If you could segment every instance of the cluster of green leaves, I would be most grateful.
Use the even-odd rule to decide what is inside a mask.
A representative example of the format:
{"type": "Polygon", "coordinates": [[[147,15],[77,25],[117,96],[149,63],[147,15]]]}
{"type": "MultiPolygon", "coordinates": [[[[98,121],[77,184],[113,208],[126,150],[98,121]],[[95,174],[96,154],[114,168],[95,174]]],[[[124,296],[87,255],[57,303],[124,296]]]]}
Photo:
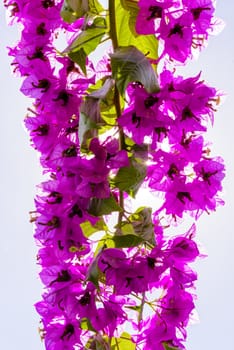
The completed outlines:
{"type": "MultiPolygon", "coordinates": [[[[140,207],[132,214],[128,216],[125,216],[126,220],[122,220],[121,223],[115,226],[116,231],[113,233],[110,232],[105,222],[102,217],[94,226],[88,220],[80,224],[83,234],[88,238],[92,238],[92,235],[99,232],[104,234],[99,240],[96,251],[96,256],[103,248],[124,248],[135,247],[144,244],[154,247],[156,243],[155,241],[154,228],[151,217],[152,209],[148,207],[140,207]]],[[[123,211],[123,210],[114,199],[114,196],[106,199],[93,199],[92,208],[95,213],[99,210],[98,215],[106,215],[116,211],[123,211]],[[95,207],[97,202],[97,208],[95,207]]]]}
{"type": "Polygon", "coordinates": [[[122,191],[124,191],[134,198],[138,191],[144,181],[146,174],[146,165],[138,158],[131,157],[130,160],[130,165],[119,169],[116,175],[111,181],[111,183],[112,187],[117,188],[122,191]]]}
{"type": "Polygon", "coordinates": [[[70,59],[78,64],[82,70],[85,75],[86,73],[86,59],[89,54],[94,51],[101,41],[104,36],[107,32],[107,26],[106,19],[100,16],[96,16],[91,24],[87,23],[84,24],[84,29],[80,31],[77,37],[63,52],[63,54],[67,54],[70,59]]]}
{"type": "Polygon", "coordinates": [[[132,214],[128,217],[128,222],[123,222],[123,226],[125,223],[127,224],[131,223],[135,235],[139,236],[144,242],[147,242],[154,246],[156,243],[155,241],[154,226],[152,222],[152,208],[148,207],[140,207],[132,214]]]}
{"type": "Polygon", "coordinates": [[[73,41],[62,53],[66,55],[72,60],[78,64],[82,70],[85,75],[86,73],[86,59],[89,54],[95,50],[105,35],[108,31],[107,22],[105,17],[101,15],[103,13],[104,9],[100,3],[96,0],[65,0],[61,12],[61,16],[66,22],[71,23],[75,21],[80,18],[84,17],[84,22],[82,28],[78,33],[76,38],[73,41]]]}
{"type": "Polygon", "coordinates": [[[116,24],[117,39],[119,47],[124,47],[133,46],[137,48],[141,52],[149,58],[155,61],[158,57],[158,41],[154,35],[140,35],[136,33],[135,28],[136,19],[139,11],[138,4],[137,0],[119,0],[115,2],[116,24]]]}
{"type": "MultiPolygon", "coordinates": [[[[117,0],[115,4],[116,32],[118,44],[118,49],[112,56],[112,65],[113,77],[116,81],[118,87],[121,94],[123,94],[128,83],[134,81],[139,81],[146,84],[146,89],[153,93],[158,88],[157,84],[156,75],[149,61],[149,59],[156,60],[158,56],[158,42],[154,35],[138,35],[135,30],[135,25],[138,9],[137,1],[121,0],[117,0]],[[148,59],[144,59],[146,56],[148,59]]],[[[61,14],[64,20],[70,23],[83,16],[85,19],[82,29],[78,32],[77,36],[73,41],[62,53],[68,55],[73,61],[77,63],[86,75],[86,57],[97,48],[101,41],[110,38],[110,23],[108,14],[97,0],[66,0],[62,9],[61,14]]]]}
{"type": "MultiPolygon", "coordinates": [[[[110,338],[110,339],[106,336],[100,337],[102,336],[98,336],[90,339],[87,344],[86,343],[85,349],[106,350],[135,350],[136,348],[136,344],[132,342],[131,337],[127,332],[123,332],[119,338],[115,337],[110,338]]],[[[83,328],[86,329],[91,330],[93,329],[88,328],[89,324],[85,319],[83,323],[87,328],[83,328]]]]}

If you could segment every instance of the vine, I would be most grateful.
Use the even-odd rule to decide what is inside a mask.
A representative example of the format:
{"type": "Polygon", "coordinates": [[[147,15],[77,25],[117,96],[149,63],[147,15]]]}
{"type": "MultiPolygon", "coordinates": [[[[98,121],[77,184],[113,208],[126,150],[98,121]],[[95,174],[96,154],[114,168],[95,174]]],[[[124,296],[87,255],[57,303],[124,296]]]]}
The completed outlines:
{"type": "Polygon", "coordinates": [[[40,153],[40,160],[45,178],[35,199],[35,210],[31,221],[35,223],[35,240],[38,246],[38,262],[41,266],[40,277],[45,287],[42,298],[35,306],[42,323],[42,336],[47,350],[81,349],[114,350],[185,350],[186,328],[194,310],[196,272],[189,265],[201,256],[195,239],[196,229],[195,222],[201,215],[215,210],[218,204],[224,204],[220,197],[225,165],[220,157],[212,157],[204,135],[213,122],[215,111],[220,99],[220,93],[201,79],[201,75],[185,78],[176,74],[177,65],[184,65],[202,48],[216,25],[214,1],[210,0],[205,5],[199,1],[177,0],[109,0],[107,10],[98,0],[51,0],[19,1],[5,0],[11,24],[19,22],[21,30],[21,40],[8,52],[13,58],[14,70],[24,79],[20,91],[34,100],[25,121],[33,147],[40,153]],[[148,206],[133,207],[141,188],[147,188],[152,197],[147,197],[148,206]],[[103,49],[100,45],[109,41],[111,46],[95,66],[90,57],[103,49]],[[175,234],[177,228],[182,222],[188,225],[183,234],[175,234]],[[59,49],[59,37],[64,44],[63,50],[59,49]]]}

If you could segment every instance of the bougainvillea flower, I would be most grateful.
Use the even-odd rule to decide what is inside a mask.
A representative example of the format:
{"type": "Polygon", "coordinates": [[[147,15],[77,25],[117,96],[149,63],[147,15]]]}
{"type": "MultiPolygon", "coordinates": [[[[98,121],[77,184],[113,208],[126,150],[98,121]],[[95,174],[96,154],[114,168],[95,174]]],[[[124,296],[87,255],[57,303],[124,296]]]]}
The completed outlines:
{"type": "Polygon", "coordinates": [[[165,117],[160,111],[160,104],[163,102],[159,94],[148,94],[142,86],[134,85],[129,88],[129,92],[131,100],[130,103],[130,107],[128,107],[118,119],[118,123],[128,131],[135,142],[139,144],[143,143],[145,136],[149,136],[153,133],[154,129],[164,124],[163,122],[165,119],[165,126],[168,121],[165,117]]]}
{"type": "Polygon", "coordinates": [[[81,346],[81,329],[77,325],[77,320],[70,320],[64,321],[63,319],[60,323],[59,321],[47,324],[44,324],[44,328],[45,336],[44,335],[45,345],[47,350],[69,350],[77,346],[81,346]]]}
{"type": "Polygon", "coordinates": [[[222,189],[221,181],[222,181],[225,175],[224,172],[224,166],[221,158],[214,159],[210,159],[208,158],[202,160],[197,164],[194,166],[194,170],[195,170],[199,180],[201,180],[204,185],[204,189],[206,186],[206,190],[208,190],[211,195],[213,195],[217,193],[217,191],[221,191],[222,189]]]}
{"type": "Polygon", "coordinates": [[[171,278],[172,278],[174,283],[178,285],[184,285],[185,288],[193,287],[194,281],[198,280],[197,279],[197,273],[192,270],[187,264],[177,262],[172,266],[170,268],[170,272],[171,278]]]}
{"type": "Polygon", "coordinates": [[[212,27],[212,21],[214,14],[215,9],[214,6],[214,2],[211,0],[196,0],[192,1],[186,0],[182,0],[183,5],[187,7],[188,10],[191,14],[193,18],[193,25],[195,29],[196,34],[198,35],[202,34],[204,35],[205,33],[205,38],[207,37],[208,33],[208,32],[212,27]]]}
{"type": "Polygon", "coordinates": [[[189,58],[191,57],[191,51],[193,36],[193,32],[191,26],[191,18],[186,13],[178,18],[172,20],[172,18],[169,23],[164,19],[162,19],[160,24],[159,35],[160,40],[163,40],[163,44],[164,46],[163,50],[164,54],[167,54],[170,58],[183,63],[189,58]]]}
{"type": "Polygon", "coordinates": [[[161,315],[157,315],[153,316],[143,334],[143,339],[145,339],[145,344],[143,349],[145,350],[152,349],[159,350],[163,350],[165,349],[164,344],[167,343],[173,346],[179,345],[177,340],[176,333],[176,329],[173,325],[169,324],[166,323],[160,316],[161,315]]]}
{"type": "Polygon", "coordinates": [[[166,295],[160,301],[161,311],[160,316],[166,323],[170,325],[175,326],[181,323],[185,325],[188,321],[189,315],[195,306],[191,294],[178,287],[173,287],[168,290],[166,295]]]}
{"type": "Polygon", "coordinates": [[[175,237],[177,238],[173,239],[170,245],[168,257],[169,259],[173,259],[175,261],[179,261],[190,262],[195,260],[199,254],[199,251],[195,242],[191,239],[184,237],[175,237]]]}
{"type": "Polygon", "coordinates": [[[155,34],[158,29],[159,25],[161,19],[167,17],[165,16],[170,16],[170,8],[178,7],[176,6],[179,5],[179,1],[175,0],[164,1],[148,0],[141,0],[138,2],[139,10],[136,22],[136,29],[137,33],[142,34],[155,34]]]}
{"type": "Polygon", "coordinates": [[[183,171],[188,162],[187,160],[183,158],[180,154],[176,153],[168,153],[161,150],[155,152],[153,159],[154,163],[148,167],[148,173],[147,175],[149,179],[149,185],[152,189],[157,190],[161,190],[165,191],[166,187],[171,185],[175,178],[184,178],[185,176],[183,171]]]}

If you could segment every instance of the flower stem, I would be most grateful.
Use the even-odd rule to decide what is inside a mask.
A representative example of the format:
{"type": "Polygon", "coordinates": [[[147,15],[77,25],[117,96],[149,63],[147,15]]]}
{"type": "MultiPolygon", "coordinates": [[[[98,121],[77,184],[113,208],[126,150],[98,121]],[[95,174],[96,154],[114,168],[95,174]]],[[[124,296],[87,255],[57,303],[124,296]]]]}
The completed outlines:
{"type": "MultiPolygon", "coordinates": [[[[116,25],[115,0],[109,0],[109,14],[110,32],[110,36],[112,43],[113,49],[114,51],[119,48],[118,47],[118,41],[116,25]]],[[[117,118],[121,116],[122,112],[121,110],[120,95],[116,85],[115,83],[114,100],[114,101],[116,112],[116,114],[117,118]]],[[[119,191],[119,204],[122,209],[123,210],[119,213],[118,222],[118,227],[120,228],[122,220],[124,213],[124,196],[123,191],[119,191]]],[[[124,149],[125,147],[125,142],[123,130],[119,125],[119,145],[120,149],[124,149]]]]}
{"type": "Polygon", "coordinates": [[[112,42],[113,48],[115,51],[118,47],[118,42],[116,26],[116,21],[115,4],[115,0],[109,0],[109,15],[110,31],[110,35],[112,42]]]}

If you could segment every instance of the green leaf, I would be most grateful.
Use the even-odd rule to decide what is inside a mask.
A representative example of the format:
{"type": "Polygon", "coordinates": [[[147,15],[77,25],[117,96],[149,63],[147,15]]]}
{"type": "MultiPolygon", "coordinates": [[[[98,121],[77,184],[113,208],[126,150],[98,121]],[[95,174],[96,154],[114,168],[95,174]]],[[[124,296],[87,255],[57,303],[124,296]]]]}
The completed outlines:
{"type": "Polygon", "coordinates": [[[123,332],[120,337],[121,338],[115,338],[113,337],[111,341],[111,350],[135,350],[136,348],[136,344],[132,342],[131,337],[127,332],[123,332]]]}
{"type": "MultiPolygon", "coordinates": [[[[114,85],[115,83],[113,79],[107,76],[97,81],[96,84],[90,86],[87,91],[89,92],[88,98],[93,98],[99,100],[98,109],[100,118],[100,122],[97,126],[98,130],[98,135],[100,135],[111,129],[117,125],[116,118],[117,120],[116,113],[116,109],[114,101],[114,90],[115,92],[114,85]]],[[[124,99],[120,97],[121,110],[122,108],[123,110],[125,103],[124,99]]]]}
{"type": "Polygon", "coordinates": [[[114,80],[109,78],[104,81],[98,81],[95,85],[90,87],[88,90],[92,92],[86,97],[81,106],[80,111],[80,118],[79,129],[78,134],[81,147],[83,150],[87,150],[88,146],[88,141],[93,137],[97,136],[98,132],[101,133],[100,129],[104,128],[106,123],[101,117],[101,100],[105,101],[109,92],[113,88],[114,80]]]}
{"type": "Polygon", "coordinates": [[[105,17],[96,17],[91,25],[87,25],[85,29],[81,31],[78,35],[73,41],[62,53],[68,55],[73,61],[77,63],[86,75],[86,71],[84,61],[89,54],[94,51],[107,31],[107,26],[105,17]]]}
{"type": "MultiPolygon", "coordinates": [[[[100,107],[101,117],[104,122],[105,120],[106,126],[105,124],[105,129],[110,129],[116,126],[117,124],[116,107],[114,103],[114,89],[110,90],[105,99],[101,100],[100,103],[100,107]]],[[[122,109],[123,111],[125,103],[124,99],[120,96],[121,111],[122,109]]],[[[101,132],[103,127],[102,127],[100,131],[101,132]]]]}
{"type": "Polygon", "coordinates": [[[158,91],[159,89],[158,83],[155,71],[149,61],[143,53],[133,46],[129,46],[125,47],[121,47],[114,52],[111,56],[110,54],[113,77],[116,81],[117,88],[123,97],[126,89],[126,88],[130,82],[139,82],[143,84],[145,88],[149,93],[153,93],[158,91]]]}
{"type": "Polygon", "coordinates": [[[136,212],[129,216],[129,218],[128,218],[132,223],[133,228],[136,235],[140,237],[145,241],[150,243],[151,244],[155,245],[156,244],[155,239],[154,226],[152,222],[152,208],[148,207],[139,207],[136,212]]]}
{"type": "Polygon", "coordinates": [[[124,191],[128,193],[134,198],[136,194],[144,180],[146,175],[146,165],[145,165],[140,162],[138,162],[132,158],[130,166],[120,168],[113,180],[111,180],[111,184],[113,184],[113,186],[118,188],[122,191],[124,191]]]}
{"type": "Polygon", "coordinates": [[[120,0],[121,4],[124,9],[128,11],[128,21],[129,27],[133,35],[136,37],[138,36],[135,29],[136,21],[138,14],[139,11],[138,0],[120,0]]]}
{"type": "Polygon", "coordinates": [[[108,77],[105,77],[97,81],[95,85],[91,85],[88,89],[89,94],[88,96],[99,100],[100,102],[100,111],[108,111],[114,107],[113,111],[115,111],[115,115],[116,114],[114,102],[114,88],[115,82],[112,78],[108,77]]]}
{"type": "Polygon", "coordinates": [[[69,23],[73,23],[76,19],[86,16],[98,15],[104,11],[104,9],[99,2],[100,1],[94,0],[65,0],[62,7],[60,14],[64,21],[69,23]]]}
{"type": "Polygon", "coordinates": [[[100,100],[106,100],[106,97],[107,99],[109,93],[113,88],[115,83],[113,79],[109,78],[104,79],[106,80],[102,80],[100,81],[104,84],[97,90],[95,90],[89,94],[89,98],[90,97],[100,100]]]}
{"type": "Polygon", "coordinates": [[[96,341],[95,350],[109,350],[110,348],[109,349],[109,344],[108,343],[102,344],[104,343],[98,343],[100,342],[96,341]]]}
{"type": "Polygon", "coordinates": [[[81,147],[82,151],[87,151],[89,142],[91,138],[102,134],[116,126],[116,112],[114,104],[114,80],[108,77],[109,78],[104,78],[98,81],[95,85],[91,85],[88,90],[89,94],[85,99],[81,106],[80,112],[81,112],[80,122],[78,134],[81,147]]]}
{"type": "Polygon", "coordinates": [[[121,227],[119,227],[120,231],[122,235],[129,235],[127,234],[135,235],[135,232],[132,224],[127,222],[122,222],[121,227]]]}
{"type": "Polygon", "coordinates": [[[104,221],[105,220],[101,219],[94,225],[92,225],[90,221],[86,221],[80,224],[81,230],[82,228],[83,235],[87,238],[89,237],[93,234],[100,231],[104,231],[106,230],[106,226],[104,221]]]}
{"type": "Polygon", "coordinates": [[[141,312],[142,308],[142,307],[140,304],[139,306],[135,305],[137,306],[124,306],[129,309],[137,312],[141,312]]]}
{"type": "Polygon", "coordinates": [[[95,0],[88,0],[89,8],[89,12],[93,13],[94,14],[99,14],[104,11],[104,9],[100,3],[99,1],[95,0]]]}
{"type": "Polygon", "coordinates": [[[89,9],[87,0],[65,0],[62,7],[60,14],[64,21],[69,23],[73,23],[77,19],[83,17],[89,9]]]}
{"type": "MultiPolygon", "coordinates": [[[[102,280],[104,275],[103,274],[101,270],[99,269],[97,261],[97,256],[96,256],[93,261],[91,265],[89,267],[87,273],[86,281],[91,281],[99,290],[99,280],[102,280]]],[[[104,280],[103,282],[105,282],[104,280]]]]}
{"type": "Polygon", "coordinates": [[[88,330],[95,331],[95,329],[93,328],[91,323],[89,319],[87,318],[82,318],[80,321],[80,328],[84,330],[88,330]]]}
{"type": "Polygon", "coordinates": [[[158,41],[154,35],[138,35],[135,31],[135,26],[136,18],[138,13],[137,9],[136,0],[123,0],[119,1],[116,1],[116,20],[117,34],[118,42],[119,46],[128,46],[133,45],[141,51],[145,55],[150,59],[155,60],[158,58],[158,41]]]}
{"type": "Polygon", "coordinates": [[[99,240],[97,247],[95,251],[94,256],[97,256],[103,249],[110,248],[114,248],[115,246],[115,244],[112,238],[114,237],[112,236],[111,235],[107,233],[108,234],[106,234],[100,239],[99,240]]]}
{"type": "Polygon", "coordinates": [[[183,350],[181,348],[175,347],[164,342],[163,345],[164,349],[167,350],[183,350]]]}
{"type": "Polygon", "coordinates": [[[148,207],[141,207],[136,210],[137,211],[132,214],[128,217],[128,221],[123,221],[122,220],[121,225],[117,225],[117,232],[120,232],[120,236],[122,237],[125,235],[132,235],[136,236],[140,238],[141,242],[148,242],[153,245],[155,245],[156,244],[155,239],[154,226],[152,222],[152,209],[148,207]]]}
{"type": "Polygon", "coordinates": [[[131,12],[135,11],[138,12],[139,12],[138,0],[120,0],[122,7],[127,10],[131,12]]]}
{"type": "Polygon", "coordinates": [[[122,248],[135,247],[143,243],[144,242],[143,239],[135,235],[129,234],[125,235],[119,236],[115,236],[112,238],[115,244],[115,247],[118,248],[122,248]]]}
{"type": "Polygon", "coordinates": [[[103,85],[97,90],[93,91],[88,97],[98,101],[98,109],[100,121],[98,130],[98,134],[102,134],[116,125],[116,111],[114,103],[114,84],[115,84],[114,80],[110,78],[105,78],[107,79],[102,79],[102,81],[103,85]]]}
{"type": "Polygon", "coordinates": [[[84,349],[101,350],[110,350],[109,342],[109,338],[106,336],[97,335],[99,336],[97,338],[97,336],[89,338],[89,340],[86,344],[84,349]]]}
{"type": "Polygon", "coordinates": [[[74,52],[78,51],[82,46],[87,54],[87,50],[89,54],[91,52],[92,52],[97,45],[98,45],[99,41],[104,34],[106,33],[107,27],[105,18],[101,17],[96,17],[91,25],[87,25],[86,27],[77,37],[63,52],[64,53],[74,52]]]}
{"type": "Polygon", "coordinates": [[[122,209],[118,204],[115,199],[113,195],[112,195],[108,198],[102,198],[104,199],[98,198],[92,198],[90,202],[90,205],[88,211],[91,215],[98,216],[106,215],[110,214],[115,211],[119,211],[118,212],[122,211],[122,209]]]}
{"type": "Polygon", "coordinates": [[[68,56],[71,60],[79,65],[84,74],[86,74],[86,59],[87,55],[82,47],[78,51],[74,52],[70,52],[69,51],[68,56]]]}
{"type": "Polygon", "coordinates": [[[149,144],[148,146],[148,144],[144,144],[138,145],[139,144],[134,144],[131,149],[135,158],[138,158],[143,160],[148,159],[149,144]]]}
{"type": "Polygon", "coordinates": [[[122,7],[126,10],[131,11],[135,10],[136,11],[138,10],[139,11],[138,1],[140,0],[120,0],[122,7]]]}
{"type": "MultiPolygon", "coordinates": [[[[82,107],[81,105],[81,109],[79,122],[78,135],[80,146],[82,149],[87,150],[88,148],[88,142],[89,140],[97,135],[97,125],[91,117],[85,113],[82,112],[82,107]]],[[[86,103],[87,101],[83,102],[86,103]]],[[[95,112],[95,110],[92,111],[95,112]]],[[[87,103],[86,106],[87,108],[87,103]]]]}

